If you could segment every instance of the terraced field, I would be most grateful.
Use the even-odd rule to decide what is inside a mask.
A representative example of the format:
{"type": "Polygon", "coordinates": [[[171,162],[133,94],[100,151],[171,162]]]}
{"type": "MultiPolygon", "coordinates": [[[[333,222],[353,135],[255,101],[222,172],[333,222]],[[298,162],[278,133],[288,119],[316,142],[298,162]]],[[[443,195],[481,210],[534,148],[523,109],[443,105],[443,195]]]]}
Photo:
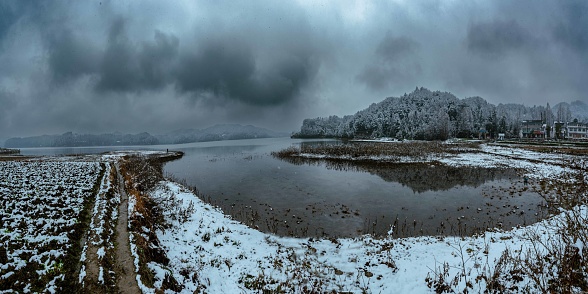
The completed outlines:
{"type": "Polygon", "coordinates": [[[104,171],[104,165],[96,162],[38,161],[0,161],[0,292],[32,292],[55,293],[67,286],[78,271],[79,257],[75,253],[80,251],[80,241],[85,231],[83,219],[91,204],[93,196],[104,171]]]}

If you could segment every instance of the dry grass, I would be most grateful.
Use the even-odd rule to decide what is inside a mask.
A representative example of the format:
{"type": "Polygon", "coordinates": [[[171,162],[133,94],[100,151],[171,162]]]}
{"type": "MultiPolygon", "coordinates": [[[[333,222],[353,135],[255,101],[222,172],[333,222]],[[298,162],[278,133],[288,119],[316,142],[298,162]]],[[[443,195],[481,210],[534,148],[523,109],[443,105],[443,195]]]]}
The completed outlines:
{"type": "Polygon", "coordinates": [[[588,155],[588,148],[575,147],[569,146],[560,146],[562,147],[554,146],[545,146],[529,145],[521,146],[521,148],[532,151],[546,153],[554,153],[571,155],[578,156],[584,156],[588,155]]]}
{"type": "MultiPolygon", "coordinates": [[[[155,275],[146,265],[150,262],[155,262],[165,266],[169,265],[169,260],[166,255],[164,250],[160,245],[156,234],[157,230],[167,227],[164,218],[163,211],[163,207],[149,197],[149,192],[156,187],[163,178],[163,165],[166,158],[143,156],[125,156],[121,162],[121,170],[123,174],[125,182],[125,187],[130,198],[135,198],[134,211],[130,216],[130,231],[137,247],[137,253],[139,257],[139,271],[142,283],[149,287],[154,287],[155,275]]],[[[166,289],[174,289],[177,291],[182,288],[171,276],[162,287],[164,289],[155,289],[158,291],[162,291],[166,289]]]]}
{"type": "Polygon", "coordinates": [[[524,149],[537,152],[546,153],[554,153],[571,155],[582,156],[588,155],[588,142],[582,141],[555,141],[533,140],[520,140],[516,141],[500,141],[494,142],[494,144],[506,147],[516,146],[518,148],[524,149]]]}
{"type": "Polygon", "coordinates": [[[0,148],[0,155],[7,155],[16,154],[20,154],[20,150],[18,149],[12,149],[0,148]]]}
{"type": "Polygon", "coordinates": [[[330,144],[312,145],[304,144],[298,147],[293,146],[277,152],[272,152],[272,155],[281,159],[301,156],[303,154],[333,158],[340,158],[357,159],[373,157],[384,157],[388,158],[409,157],[416,159],[426,159],[429,155],[448,154],[455,154],[479,151],[479,143],[471,142],[463,142],[451,144],[435,141],[415,141],[411,142],[390,143],[370,142],[355,142],[344,144],[330,144]]]}
{"type": "Polygon", "coordinates": [[[6,156],[0,155],[0,161],[21,161],[30,159],[33,157],[29,157],[17,155],[10,155],[6,156]]]}
{"type": "MultiPolygon", "coordinates": [[[[474,285],[478,285],[485,293],[511,293],[515,292],[528,293],[586,293],[588,289],[588,257],[586,250],[588,246],[588,216],[585,209],[588,204],[588,185],[586,181],[586,175],[588,168],[586,162],[572,162],[571,167],[582,172],[570,172],[562,175],[557,179],[546,179],[541,182],[537,190],[549,204],[553,213],[560,213],[555,217],[544,222],[545,228],[529,227],[522,237],[528,246],[511,249],[507,248],[493,266],[487,265],[475,275],[466,274],[465,267],[454,278],[449,275],[449,267],[446,263],[432,271],[426,280],[429,287],[438,293],[451,292],[467,292],[474,289],[474,285]]],[[[462,248],[458,248],[458,254],[464,254],[462,248]]]]}

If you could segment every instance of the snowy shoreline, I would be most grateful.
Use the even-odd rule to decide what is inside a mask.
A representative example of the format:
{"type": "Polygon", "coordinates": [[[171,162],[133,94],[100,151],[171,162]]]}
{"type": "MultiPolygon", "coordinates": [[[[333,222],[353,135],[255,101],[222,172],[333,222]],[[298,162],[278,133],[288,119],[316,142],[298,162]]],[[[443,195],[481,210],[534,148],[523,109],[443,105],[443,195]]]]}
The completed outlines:
{"type": "MultiPolygon", "coordinates": [[[[586,218],[588,213],[587,206],[583,205],[525,227],[508,228],[508,230],[492,229],[480,235],[471,237],[453,237],[431,236],[395,239],[390,236],[377,239],[367,235],[354,238],[324,239],[282,237],[258,231],[233,220],[219,209],[205,203],[180,184],[166,180],[162,182],[150,196],[158,201],[176,203],[177,209],[186,215],[181,221],[174,212],[167,214],[166,219],[171,225],[170,229],[157,232],[158,238],[165,249],[170,262],[168,266],[152,263],[148,266],[157,273],[156,287],[161,285],[166,273],[171,273],[184,288],[185,293],[204,290],[211,292],[255,292],[261,290],[300,292],[307,291],[335,291],[379,293],[431,293],[439,286],[449,285],[455,290],[462,291],[467,288],[473,292],[483,292],[489,285],[491,276],[504,261],[505,252],[524,252],[537,246],[537,242],[544,244],[554,240],[561,240],[560,226],[565,218],[572,212],[586,218]],[[453,284],[440,278],[455,279],[453,284]]],[[[572,170],[559,164],[563,159],[568,160],[568,156],[547,154],[520,149],[483,145],[481,152],[460,154],[431,159],[448,165],[461,166],[520,168],[524,170],[526,176],[538,178],[550,178],[572,170]]],[[[501,282],[513,289],[535,289],[528,277],[517,283],[506,279],[501,282]]],[[[585,244],[577,241],[576,246],[582,254],[585,244]]],[[[375,161],[382,158],[369,158],[375,161]]]]}
{"type": "MultiPolygon", "coordinates": [[[[255,292],[257,286],[264,289],[290,289],[296,292],[304,288],[313,289],[313,283],[320,282],[322,290],[382,293],[431,293],[425,281],[427,276],[447,263],[449,267],[448,276],[454,277],[464,270],[469,274],[456,288],[464,288],[466,279],[473,280],[478,275],[493,268],[506,249],[523,251],[532,246],[531,235],[539,235],[546,240],[558,237],[553,225],[562,221],[565,212],[529,226],[505,231],[497,230],[489,231],[480,236],[468,237],[438,237],[432,236],[395,239],[389,238],[375,239],[368,235],[355,238],[327,239],[305,239],[281,237],[260,232],[235,221],[216,208],[203,202],[188,190],[177,183],[164,180],[151,196],[155,199],[180,200],[179,210],[194,207],[193,213],[184,222],[174,219],[174,211],[165,216],[171,224],[171,229],[158,232],[158,237],[171,262],[168,267],[152,263],[148,266],[156,272],[159,287],[167,271],[171,271],[187,293],[195,291],[203,286],[209,292],[255,292]]],[[[586,215],[588,210],[585,205],[577,209],[582,215],[586,215]]],[[[483,291],[485,285],[479,284],[480,289],[473,289],[483,291]]]]}

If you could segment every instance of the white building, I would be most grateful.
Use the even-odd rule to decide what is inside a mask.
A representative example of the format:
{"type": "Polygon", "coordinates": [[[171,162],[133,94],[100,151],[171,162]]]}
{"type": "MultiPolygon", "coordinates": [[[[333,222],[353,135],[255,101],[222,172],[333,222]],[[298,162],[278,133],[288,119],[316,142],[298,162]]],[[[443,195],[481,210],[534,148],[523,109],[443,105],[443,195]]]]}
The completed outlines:
{"type": "Polygon", "coordinates": [[[574,122],[573,123],[569,123],[567,127],[568,138],[573,139],[588,139],[588,125],[582,123],[574,122]]]}

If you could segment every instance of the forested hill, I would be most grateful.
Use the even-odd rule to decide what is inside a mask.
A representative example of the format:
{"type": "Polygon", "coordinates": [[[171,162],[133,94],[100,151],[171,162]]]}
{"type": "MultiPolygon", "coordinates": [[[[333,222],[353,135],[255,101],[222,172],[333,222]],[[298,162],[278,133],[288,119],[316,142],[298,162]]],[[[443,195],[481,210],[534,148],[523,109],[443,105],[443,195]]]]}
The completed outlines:
{"type": "Polygon", "coordinates": [[[112,133],[96,135],[92,134],[78,134],[69,132],[59,135],[47,135],[19,138],[10,138],[4,143],[5,147],[12,148],[45,147],[75,147],[90,146],[145,145],[159,144],[157,138],[148,133],[130,134],[112,133]]]}
{"type": "Polygon", "coordinates": [[[460,99],[448,92],[432,91],[421,87],[409,94],[405,94],[400,97],[390,97],[354,114],[342,117],[332,116],[304,120],[300,132],[293,135],[293,137],[374,138],[383,137],[389,137],[401,139],[445,139],[453,137],[477,137],[480,130],[485,128],[490,134],[504,133],[508,136],[518,136],[522,120],[547,118],[548,121],[571,121],[575,118],[581,121],[588,121],[588,108],[584,102],[576,101],[571,104],[561,103],[552,109],[549,105],[528,107],[520,104],[504,104],[494,105],[479,97],[460,99]]]}
{"type": "Polygon", "coordinates": [[[59,135],[48,135],[20,138],[10,138],[5,142],[4,146],[17,148],[26,147],[70,147],[93,146],[118,146],[141,145],[172,144],[212,141],[261,138],[280,137],[287,136],[288,134],[274,131],[249,125],[244,126],[236,124],[223,124],[201,129],[183,129],[160,135],[152,135],[146,132],[137,134],[124,134],[116,132],[97,135],[91,134],[78,134],[70,132],[59,135]]]}

